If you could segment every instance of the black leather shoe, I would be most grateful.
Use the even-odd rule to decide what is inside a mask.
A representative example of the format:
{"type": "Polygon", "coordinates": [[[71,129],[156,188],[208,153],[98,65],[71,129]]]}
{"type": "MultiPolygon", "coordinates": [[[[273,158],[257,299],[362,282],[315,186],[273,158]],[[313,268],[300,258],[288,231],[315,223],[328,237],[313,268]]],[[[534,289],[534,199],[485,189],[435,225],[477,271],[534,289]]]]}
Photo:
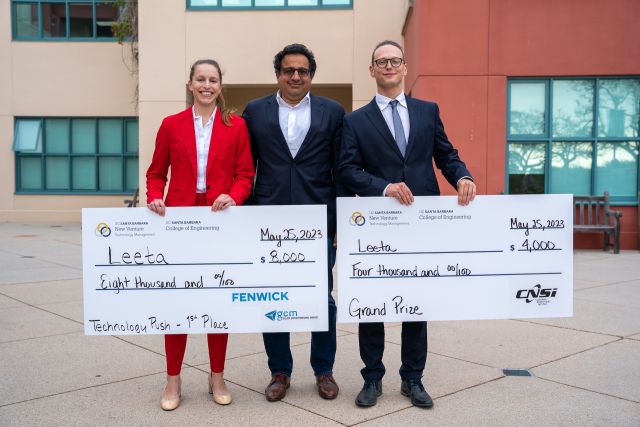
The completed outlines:
{"type": "Polygon", "coordinates": [[[357,406],[364,407],[370,407],[376,405],[377,399],[382,393],[382,386],[380,380],[366,380],[361,391],[359,393],[357,397],[355,402],[357,406]]]}
{"type": "Polygon", "coordinates": [[[410,397],[412,404],[419,407],[429,408],[433,407],[433,402],[431,398],[425,389],[420,379],[411,379],[407,380],[402,380],[401,387],[401,394],[405,396],[410,397]]]}

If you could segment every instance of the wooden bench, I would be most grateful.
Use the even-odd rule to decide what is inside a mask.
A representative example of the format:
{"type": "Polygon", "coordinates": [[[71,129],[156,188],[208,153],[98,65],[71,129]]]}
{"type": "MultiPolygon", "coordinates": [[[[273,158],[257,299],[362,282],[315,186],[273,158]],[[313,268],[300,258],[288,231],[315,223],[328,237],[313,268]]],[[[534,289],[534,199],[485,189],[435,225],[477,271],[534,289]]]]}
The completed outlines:
{"type": "Polygon", "coordinates": [[[125,199],[123,203],[127,205],[127,207],[137,207],[139,202],[139,187],[135,192],[133,196],[133,199],[125,199]]]}
{"type": "Polygon", "coordinates": [[[604,232],[604,250],[606,251],[611,245],[611,238],[613,238],[614,253],[618,255],[620,248],[620,219],[622,212],[611,210],[609,202],[609,193],[605,191],[604,196],[574,196],[574,202],[575,206],[574,215],[574,232],[604,232]]]}

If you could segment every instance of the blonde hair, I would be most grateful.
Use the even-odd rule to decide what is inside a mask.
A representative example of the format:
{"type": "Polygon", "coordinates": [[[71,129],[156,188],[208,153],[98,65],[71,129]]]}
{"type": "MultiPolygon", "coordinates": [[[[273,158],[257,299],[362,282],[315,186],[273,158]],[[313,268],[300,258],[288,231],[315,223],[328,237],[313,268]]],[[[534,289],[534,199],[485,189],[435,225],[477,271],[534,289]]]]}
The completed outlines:
{"type": "MultiPolygon", "coordinates": [[[[220,110],[222,120],[227,126],[231,126],[231,122],[230,115],[236,111],[234,109],[230,109],[226,107],[226,103],[223,95],[222,90],[216,100],[216,105],[220,110]]],[[[189,77],[189,81],[192,81],[195,72],[195,68],[199,65],[205,64],[214,66],[218,71],[220,82],[221,87],[222,85],[222,74],[221,69],[217,61],[210,59],[201,59],[194,62],[191,67],[189,77]]],[[[193,99],[189,100],[193,103],[193,99]]]]}

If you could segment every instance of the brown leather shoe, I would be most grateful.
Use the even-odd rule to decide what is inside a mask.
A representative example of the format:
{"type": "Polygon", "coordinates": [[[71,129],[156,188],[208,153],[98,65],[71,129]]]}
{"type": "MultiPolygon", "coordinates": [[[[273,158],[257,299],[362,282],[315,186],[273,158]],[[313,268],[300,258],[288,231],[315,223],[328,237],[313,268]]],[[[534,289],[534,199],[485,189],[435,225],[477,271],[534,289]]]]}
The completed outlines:
{"type": "Polygon", "coordinates": [[[265,396],[268,401],[278,401],[282,399],[286,396],[286,392],[290,385],[290,377],[284,374],[279,373],[272,375],[271,381],[265,390],[265,396]]]}
{"type": "Polygon", "coordinates": [[[335,380],[331,374],[327,375],[321,375],[316,377],[316,381],[318,390],[318,394],[324,399],[328,399],[329,400],[334,399],[338,396],[339,388],[335,380]]]}

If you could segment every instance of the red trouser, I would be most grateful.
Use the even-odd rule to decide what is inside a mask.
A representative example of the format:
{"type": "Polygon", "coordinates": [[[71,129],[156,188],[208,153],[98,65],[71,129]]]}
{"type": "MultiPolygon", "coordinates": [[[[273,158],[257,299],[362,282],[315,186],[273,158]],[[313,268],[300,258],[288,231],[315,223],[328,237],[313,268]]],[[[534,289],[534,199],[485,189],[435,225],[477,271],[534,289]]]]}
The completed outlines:
{"type": "MultiPolygon", "coordinates": [[[[187,334],[173,334],[169,335],[165,335],[165,347],[167,363],[167,374],[172,376],[180,374],[186,347],[187,339],[187,334]]],[[[211,371],[217,373],[223,372],[225,360],[228,334],[207,334],[208,347],[210,364],[211,371]]],[[[194,206],[208,206],[206,199],[206,195],[198,193],[196,196],[194,206]]]]}

